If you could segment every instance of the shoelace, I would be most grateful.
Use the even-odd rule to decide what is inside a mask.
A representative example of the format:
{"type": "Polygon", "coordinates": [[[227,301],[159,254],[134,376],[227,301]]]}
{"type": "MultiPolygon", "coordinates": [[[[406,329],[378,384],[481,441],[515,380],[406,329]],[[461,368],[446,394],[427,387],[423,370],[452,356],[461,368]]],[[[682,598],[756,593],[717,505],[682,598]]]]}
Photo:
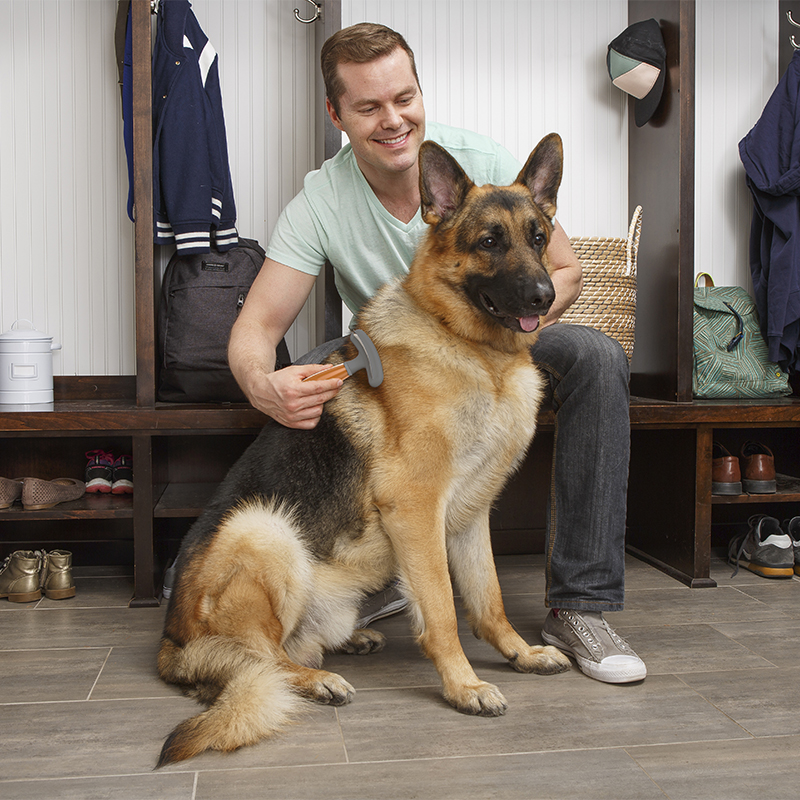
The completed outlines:
{"type": "Polygon", "coordinates": [[[114,458],[113,454],[99,449],[95,450],[85,452],[85,455],[89,460],[89,465],[108,466],[112,466],[114,462],[114,458]]]}
{"type": "MultiPolygon", "coordinates": [[[[576,631],[585,641],[588,646],[598,655],[602,651],[602,647],[600,643],[596,638],[592,630],[579,615],[569,613],[562,610],[560,613],[566,616],[573,626],[576,631]]],[[[631,653],[633,652],[627,642],[623,639],[610,627],[605,619],[601,618],[599,622],[600,626],[607,632],[614,643],[623,653],[631,653]]]]}

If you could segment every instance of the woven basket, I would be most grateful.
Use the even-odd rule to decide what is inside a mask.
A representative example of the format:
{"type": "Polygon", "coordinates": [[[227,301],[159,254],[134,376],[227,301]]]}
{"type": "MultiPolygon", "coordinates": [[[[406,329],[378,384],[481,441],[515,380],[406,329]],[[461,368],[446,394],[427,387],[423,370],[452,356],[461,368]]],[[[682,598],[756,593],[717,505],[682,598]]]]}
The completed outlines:
{"type": "Polygon", "coordinates": [[[560,322],[585,325],[599,330],[620,342],[629,359],[633,355],[635,327],[637,258],[641,226],[642,206],[637,206],[632,217],[627,238],[574,237],[569,240],[582,266],[584,283],[580,297],[560,318],[560,322]]]}

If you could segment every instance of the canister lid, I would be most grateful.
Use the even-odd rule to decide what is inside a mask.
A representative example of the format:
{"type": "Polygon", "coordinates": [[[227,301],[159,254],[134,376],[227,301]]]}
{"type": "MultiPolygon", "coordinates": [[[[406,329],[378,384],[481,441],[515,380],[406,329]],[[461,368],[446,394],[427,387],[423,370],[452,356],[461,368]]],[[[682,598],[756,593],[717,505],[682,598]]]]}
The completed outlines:
{"type": "Polygon", "coordinates": [[[0,340],[5,341],[51,341],[53,337],[37,330],[33,327],[33,323],[26,319],[19,319],[13,323],[10,330],[0,334],[0,340]],[[27,323],[31,328],[18,328],[19,323],[27,323]]]}

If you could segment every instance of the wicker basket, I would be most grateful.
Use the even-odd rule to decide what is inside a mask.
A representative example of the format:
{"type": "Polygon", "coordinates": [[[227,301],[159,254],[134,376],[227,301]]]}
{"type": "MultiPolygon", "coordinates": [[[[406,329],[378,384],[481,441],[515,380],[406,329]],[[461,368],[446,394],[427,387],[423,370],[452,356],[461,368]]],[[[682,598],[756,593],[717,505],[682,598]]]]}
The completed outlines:
{"type": "Polygon", "coordinates": [[[569,240],[582,265],[584,282],[582,293],[578,299],[560,318],[561,322],[591,326],[619,341],[630,360],[633,353],[635,328],[637,259],[641,225],[642,207],[637,205],[632,217],[627,238],[576,237],[569,240]]]}

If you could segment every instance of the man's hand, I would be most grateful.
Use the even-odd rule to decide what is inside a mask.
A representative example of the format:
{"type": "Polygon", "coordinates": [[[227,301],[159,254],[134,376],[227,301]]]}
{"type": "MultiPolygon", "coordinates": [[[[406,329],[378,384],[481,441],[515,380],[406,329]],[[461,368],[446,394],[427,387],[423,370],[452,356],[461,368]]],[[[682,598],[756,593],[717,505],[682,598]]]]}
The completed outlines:
{"type": "Polygon", "coordinates": [[[292,366],[273,372],[249,376],[251,380],[246,392],[251,404],[286,427],[307,430],[313,429],[318,424],[324,403],[336,396],[343,382],[341,379],[310,381],[304,382],[303,379],[324,369],[325,365],[308,364],[292,366]]]}

